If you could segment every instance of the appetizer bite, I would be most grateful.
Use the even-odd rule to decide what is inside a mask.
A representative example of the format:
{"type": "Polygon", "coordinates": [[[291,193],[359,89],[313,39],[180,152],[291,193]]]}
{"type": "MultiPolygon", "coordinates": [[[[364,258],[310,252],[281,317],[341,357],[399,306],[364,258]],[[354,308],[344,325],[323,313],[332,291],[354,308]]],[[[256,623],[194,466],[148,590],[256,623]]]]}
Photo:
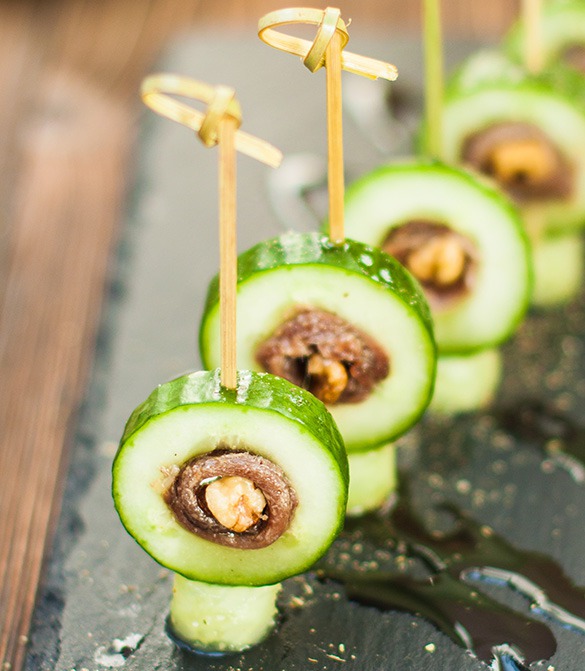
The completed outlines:
{"type": "Polygon", "coordinates": [[[539,75],[531,74],[501,53],[483,51],[471,58],[452,80],[447,92],[444,119],[445,156],[447,160],[474,168],[494,180],[514,200],[521,211],[525,227],[529,235],[535,260],[535,281],[534,303],[545,305],[569,299],[574,293],[582,273],[581,245],[578,235],[585,222],[585,81],[581,75],[565,68],[556,68],[539,75]],[[556,263],[558,249],[569,249],[570,253],[564,262],[556,263]]]}
{"type": "Polygon", "coordinates": [[[349,235],[379,248],[402,263],[420,283],[430,305],[439,353],[437,380],[431,408],[443,412],[467,411],[490,404],[500,379],[501,359],[497,347],[511,336],[524,316],[528,306],[531,286],[531,267],[528,244],[517,211],[499,191],[470,173],[432,160],[418,159],[381,167],[352,184],[346,196],[346,225],[349,235]]]}
{"type": "Polygon", "coordinates": [[[517,211],[498,190],[470,173],[433,160],[415,159],[377,168],[351,185],[346,194],[346,230],[350,236],[382,250],[402,263],[419,282],[431,307],[436,340],[441,354],[463,354],[498,346],[513,333],[526,311],[530,287],[530,262],[526,237],[517,211]]]}
{"type": "Polygon", "coordinates": [[[115,506],[126,529],[155,560],[176,573],[169,619],[170,631],[181,641],[199,650],[227,652],[244,649],[261,641],[273,628],[277,611],[275,603],[281,580],[305,571],[324,554],[342,526],[347,496],[348,466],[342,439],[329,413],[313,395],[280,378],[266,374],[239,372],[236,390],[222,387],[219,370],[195,372],[159,386],[132,414],[126,426],[113,467],[113,494],[115,506]]]}
{"type": "Polygon", "coordinates": [[[215,337],[220,344],[220,369],[189,374],[161,385],[130,415],[113,466],[113,500],[126,531],[158,562],[176,573],[168,630],[180,645],[200,651],[220,653],[244,650],[260,641],[274,628],[279,581],[307,570],[328,548],[342,526],[347,499],[348,465],[342,438],[325,406],[313,395],[283,379],[270,375],[236,370],[236,284],[235,158],[237,148],[270,164],[279,164],[280,152],[258,139],[239,133],[240,113],[233,89],[214,87],[170,74],[149,77],[143,84],[143,100],[157,111],[198,131],[206,145],[220,144],[220,241],[221,327],[215,337]],[[204,116],[168,94],[209,102],[209,112],[204,116]]]}

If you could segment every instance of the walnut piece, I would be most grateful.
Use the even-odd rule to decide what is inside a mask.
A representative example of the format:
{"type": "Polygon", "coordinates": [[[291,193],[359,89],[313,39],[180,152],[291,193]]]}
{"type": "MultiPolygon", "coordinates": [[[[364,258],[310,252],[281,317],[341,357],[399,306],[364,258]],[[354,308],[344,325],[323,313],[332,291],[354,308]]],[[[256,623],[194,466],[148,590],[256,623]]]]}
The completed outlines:
{"type": "Polygon", "coordinates": [[[494,178],[503,189],[514,199],[520,203],[571,198],[575,184],[575,172],[573,164],[552,139],[536,125],[530,123],[509,121],[493,124],[467,137],[463,144],[460,157],[462,162],[481,172],[494,178]]]}
{"type": "Polygon", "coordinates": [[[281,468],[270,460],[247,450],[234,450],[225,445],[218,445],[215,450],[196,456],[183,464],[163,498],[176,520],[185,530],[211,542],[238,549],[258,549],[266,547],[278,540],[288,530],[298,503],[297,495],[281,468]],[[231,486],[243,481],[247,483],[240,492],[238,486],[231,486]],[[217,514],[223,521],[219,520],[211,510],[209,501],[217,514]],[[253,518],[251,525],[245,518],[253,518]],[[214,501],[214,489],[218,500],[214,501]],[[211,493],[207,500],[208,488],[211,493]]]}
{"type": "Polygon", "coordinates": [[[431,238],[423,245],[409,254],[406,260],[406,265],[419,280],[426,282],[431,282],[439,286],[445,287],[460,281],[466,267],[466,252],[459,237],[454,235],[445,235],[431,238]]]}
{"type": "Polygon", "coordinates": [[[341,395],[347,386],[349,378],[345,366],[339,361],[328,359],[324,359],[320,354],[316,353],[309,358],[307,366],[307,373],[313,377],[313,382],[312,393],[326,404],[332,404],[339,400],[341,395]]]}
{"type": "Polygon", "coordinates": [[[381,245],[383,251],[394,257],[408,269],[421,283],[428,301],[434,310],[443,309],[467,295],[473,287],[478,256],[477,248],[472,240],[444,223],[423,219],[412,219],[392,228],[381,245]]]}
{"type": "Polygon", "coordinates": [[[520,138],[515,140],[499,143],[492,148],[490,160],[494,177],[502,184],[513,184],[520,181],[537,184],[547,180],[558,170],[558,163],[556,155],[551,146],[536,138],[520,138]]]}
{"type": "Polygon", "coordinates": [[[266,500],[261,490],[257,488],[251,480],[238,476],[230,476],[220,478],[210,483],[205,490],[205,500],[210,511],[220,524],[230,530],[239,533],[246,531],[257,523],[263,516],[263,512],[266,506],[266,500]]]}

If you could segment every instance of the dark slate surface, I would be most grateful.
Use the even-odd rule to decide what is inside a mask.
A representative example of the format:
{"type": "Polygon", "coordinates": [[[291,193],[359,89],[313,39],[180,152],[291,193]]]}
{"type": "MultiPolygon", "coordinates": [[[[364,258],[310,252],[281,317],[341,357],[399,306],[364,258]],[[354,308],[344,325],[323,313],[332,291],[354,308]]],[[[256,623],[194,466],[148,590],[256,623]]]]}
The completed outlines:
{"type": "MultiPolygon", "coordinates": [[[[281,602],[282,621],[276,633],[264,644],[245,654],[215,661],[176,650],[163,631],[170,590],[170,575],[156,564],[123,532],[110,499],[110,464],[128,413],[159,383],[198,366],[196,331],[207,282],[216,269],[216,155],[197,143],[184,128],[145,112],[137,181],[117,259],[92,382],[80,418],[61,520],[31,636],[27,671],[97,671],[117,667],[130,670],[271,671],[329,670],[476,671],[486,667],[421,619],[408,614],[384,613],[348,602],[340,589],[307,576],[288,581],[281,602]]],[[[577,584],[585,585],[584,485],[581,472],[559,458],[545,458],[534,438],[518,440],[500,426],[494,413],[451,420],[428,419],[402,443],[401,461],[422,511],[447,496],[520,547],[544,551],[554,557],[577,584]]],[[[250,37],[217,41],[213,35],[193,35],[177,44],[160,67],[236,87],[242,104],[246,129],[275,143],[287,152],[325,152],[323,73],[311,76],[294,58],[273,51],[250,37]]],[[[577,423],[575,446],[582,445],[585,374],[583,359],[585,317],[581,299],[566,309],[532,315],[506,353],[506,380],[499,403],[505,406],[527,396],[550,400],[577,423]]],[[[269,206],[266,191],[268,169],[244,157],[240,159],[239,242],[241,250],[280,231],[281,225],[269,206]]],[[[350,43],[353,50],[396,62],[401,70],[407,100],[420,77],[417,45],[402,39],[354,39],[350,43]]],[[[555,657],[531,668],[582,671],[585,635],[550,624],[560,646],[555,657]]],[[[357,173],[381,159],[349,117],[346,122],[346,152],[349,170],[357,173]]],[[[489,588],[491,594],[526,613],[526,602],[509,590],[489,588]]],[[[404,127],[389,135],[385,126],[381,146],[402,149],[404,127]]],[[[345,538],[336,548],[360,559],[364,548],[345,538]]],[[[462,47],[450,55],[454,61],[466,48],[462,47]]],[[[385,86],[379,83],[361,82],[362,86],[385,86]]]]}

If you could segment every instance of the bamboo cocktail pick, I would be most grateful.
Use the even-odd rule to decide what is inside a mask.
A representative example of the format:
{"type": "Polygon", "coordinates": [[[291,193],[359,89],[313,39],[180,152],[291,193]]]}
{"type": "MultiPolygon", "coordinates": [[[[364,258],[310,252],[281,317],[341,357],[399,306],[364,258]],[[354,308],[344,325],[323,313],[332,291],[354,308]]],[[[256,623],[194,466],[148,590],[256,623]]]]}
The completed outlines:
{"type": "Polygon", "coordinates": [[[524,64],[527,70],[532,74],[539,74],[542,70],[544,63],[544,55],[542,45],[541,27],[542,5],[542,0],[522,0],[522,21],[524,24],[524,42],[523,46],[524,60],[524,64]]]}
{"type": "Polygon", "coordinates": [[[336,245],[344,242],[344,195],[341,70],[345,70],[372,79],[383,78],[393,82],[397,77],[397,69],[391,64],[343,51],[349,39],[346,25],[340,17],[340,9],[330,7],[324,10],[308,8],[288,8],[272,12],[259,19],[258,36],[267,44],[278,49],[301,57],[306,67],[313,73],[325,65],[326,71],[328,139],[329,232],[329,239],[336,245]],[[274,28],[290,24],[308,24],[319,26],[314,42],[282,33],[274,28]]]}
{"type": "Polygon", "coordinates": [[[426,126],[425,149],[427,155],[440,160],[442,156],[442,141],[443,131],[442,127],[444,84],[443,51],[442,40],[440,0],[424,0],[424,41],[425,63],[425,115],[426,126]]]}
{"type": "Polygon", "coordinates": [[[204,144],[209,147],[219,144],[219,191],[220,285],[221,357],[221,385],[229,389],[237,389],[236,343],[237,243],[236,230],[236,152],[240,151],[272,167],[278,167],[282,158],[281,152],[267,142],[238,130],[241,123],[241,110],[233,89],[223,86],[214,87],[198,81],[172,74],[158,74],[147,77],[143,82],[141,92],[143,102],[156,112],[182,124],[197,132],[204,144]],[[172,97],[180,96],[200,101],[208,105],[205,114],[172,97]]]}

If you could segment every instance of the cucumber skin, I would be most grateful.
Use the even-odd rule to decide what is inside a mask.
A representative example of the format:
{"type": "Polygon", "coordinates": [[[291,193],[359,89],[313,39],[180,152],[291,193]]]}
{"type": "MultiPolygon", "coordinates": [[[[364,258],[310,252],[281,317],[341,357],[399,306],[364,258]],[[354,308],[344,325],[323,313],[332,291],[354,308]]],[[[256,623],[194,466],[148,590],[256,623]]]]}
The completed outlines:
{"type": "Polygon", "coordinates": [[[342,438],[333,419],[323,403],[307,391],[283,379],[268,373],[247,372],[238,371],[238,387],[240,387],[244,376],[250,376],[245,393],[240,389],[231,390],[221,386],[219,368],[212,371],[200,371],[185,375],[158,386],[143,403],[134,410],[126,424],[113,465],[113,470],[126,442],[151,420],[180,406],[196,404],[223,404],[257,408],[269,412],[274,412],[302,425],[329,449],[339,466],[344,482],[348,483],[349,473],[346,452],[342,438]]]}
{"type": "MultiPolygon", "coordinates": [[[[329,449],[340,468],[344,482],[349,482],[349,472],[346,453],[343,440],[329,412],[321,401],[305,390],[269,373],[244,372],[252,378],[244,394],[239,390],[233,390],[222,387],[220,383],[220,369],[210,371],[200,371],[185,375],[158,386],[141,405],[134,410],[126,424],[113,465],[113,469],[125,443],[149,421],[162,414],[184,405],[220,404],[237,405],[256,408],[269,412],[275,412],[302,425],[329,449]]],[[[238,371],[238,387],[242,380],[242,371],[238,371]]]]}
{"type": "MultiPolygon", "coordinates": [[[[461,166],[453,167],[433,158],[416,157],[385,165],[380,166],[350,184],[346,190],[346,202],[348,202],[364,188],[368,187],[372,181],[382,179],[395,173],[404,174],[409,172],[418,173],[425,172],[430,174],[435,173],[440,175],[451,174],[468,183],[470,187],[482,192],[485,197],[497,202],[510,218],[516,222],[515,228],[518,236],[522,241],[528,257],[530,256],[530,242],[517,209],[511,200],[487,177],[461,166]]],[[[463,347],[449,348],[437,343],[440,354],[472,354],[488,347],[494,347],[499,345],[510,337],[517,329],[522,322],[529,308],[534,282],[532,263],[528,263],[526,267],[526,292],[523,302],[519,304],[516,317],[510,325],[510,329],[500,338],[491,342],[482,344],[475,347],[463,347]]],[[[386,254],[380,250],[380,254],[386,254]]]]}
{"type": "MultiPolygon", "coordinates": [[[[307,234],[287,233],[278,237],[258,244],[238,257],[238,284],[243,283],[250,277],[256,273],[273,271],[284,265],[292,266],[317,265],[333,266],[364,277],[384,287],[401,298],[403,303],[420,316],[431,338],[434,342],[432,320],[429,307],[422,291],[417,282],[407,270],[395,260],[379,250],[354,240],[347,240],[340,246],[333,245],[326,236],[317,232],[307,234]],[[369,260],[368,265],[362,261],[366,256],[369,260]]],[[[199,336],[200,349],[204,365],[208,365],[206,358],[205,335],[205,316],[219,305],[219,278],[217,274],[212,280],[208,290],[199,336]]]]}

